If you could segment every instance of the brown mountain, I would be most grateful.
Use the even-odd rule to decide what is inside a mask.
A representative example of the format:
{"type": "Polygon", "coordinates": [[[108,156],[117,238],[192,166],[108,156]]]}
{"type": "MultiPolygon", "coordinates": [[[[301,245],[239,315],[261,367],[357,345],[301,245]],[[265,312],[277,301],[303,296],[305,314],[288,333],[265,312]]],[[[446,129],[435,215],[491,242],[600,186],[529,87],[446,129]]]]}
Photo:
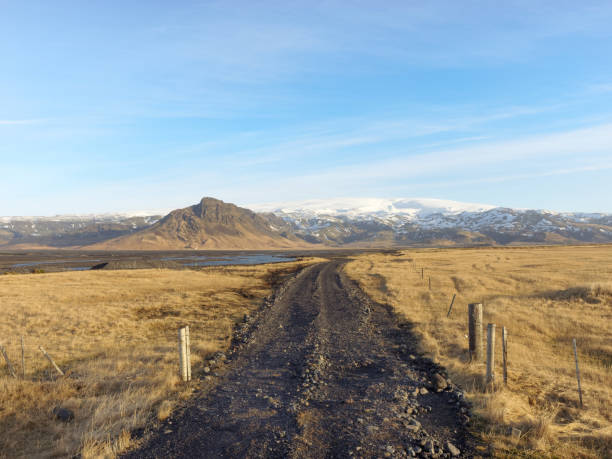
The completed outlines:
{"type": "Polygon", "coordinates": [[[280,218],[263,216],[241,207],[212,198],[205,197],[198,204],[182,209],[175,210],[150,227],[134,233],[86,247],[92,249],[139,250],[209,249],[285,249],[314,247],[286,230],[286,226],[280,218]]]}

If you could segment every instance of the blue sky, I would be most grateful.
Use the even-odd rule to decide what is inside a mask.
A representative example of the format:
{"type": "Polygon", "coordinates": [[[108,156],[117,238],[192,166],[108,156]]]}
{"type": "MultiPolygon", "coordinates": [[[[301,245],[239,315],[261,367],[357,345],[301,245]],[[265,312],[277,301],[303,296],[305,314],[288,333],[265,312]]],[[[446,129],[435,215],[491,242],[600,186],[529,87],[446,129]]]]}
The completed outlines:
{"type": "Polygon", "coordinates": [[[178,208],[210,195],[237,204],[333,197],[428,197],[527,208],[612,212],[612,3],[605,1],[426,1],[202,1],[198,2],[136,1],[0,1],[0,193],[0,215],[40,215],[178,208]]]}

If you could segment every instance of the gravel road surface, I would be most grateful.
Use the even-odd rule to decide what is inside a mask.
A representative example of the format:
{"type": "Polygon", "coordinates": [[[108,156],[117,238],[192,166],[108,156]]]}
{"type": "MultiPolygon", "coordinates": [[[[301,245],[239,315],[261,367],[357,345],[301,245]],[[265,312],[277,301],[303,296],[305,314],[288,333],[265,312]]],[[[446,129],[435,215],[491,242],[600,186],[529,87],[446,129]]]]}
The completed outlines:
{"type": "Polygon", "coordinates": [[[210,372],[203,383],[209,387],[197,395],[154,431],[149,433],[140,449],[129,452],[125,458],[261,458],[335,458],[474,457],[474,440],[468,432],[469,412],[461,391],[447,379],[444,370],[418,354],[409,323],[401,319],[386,306],[374,303],[343,272],[341,259],[307,267],[283,285],[255,316],[248,318],[236,332],[232,348],[227,356],[219,355],[209,364],[210,372]]]}

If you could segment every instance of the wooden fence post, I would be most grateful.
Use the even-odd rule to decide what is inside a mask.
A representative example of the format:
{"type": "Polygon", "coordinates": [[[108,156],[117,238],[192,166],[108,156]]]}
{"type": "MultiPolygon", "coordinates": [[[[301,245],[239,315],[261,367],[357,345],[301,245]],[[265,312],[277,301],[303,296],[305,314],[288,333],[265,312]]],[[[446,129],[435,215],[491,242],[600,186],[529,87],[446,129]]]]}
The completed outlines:
{"type": "Polygon", "coordinates": [[[24,338],[22,334],[21,339],[21,352],[22,374],[22,378],[25,379],[26,372],[25,365],[25,351],[24,338]]]}
{"type": "Polygon", "coordinates": [[[495,377],[494,373],[495,365],[494,361],[495,357],[495,336],[496,324],[492,323],[489,323],[487,329],[487,355],[486,378],[486,382],[487,386],[493,384],[495,377]]]}
{"type": "Polygon", "coordinates": [[[41,352],[47,359],[61,376],[64,376],[64,373],[54,361],[52,358],[45,350],[41,345],[39,345],[39,349],[41,352]]]}
{"type": "Polygon", "coordinates": [[[431,278],[432,277],[428,276],[428,282],[429,290],[431,290],[431,278]]]}
{"type": "Polygon", "coordinates": [[[450,316],[452,309],[456,296],[454,293],[450,304],[449,309],[447,313],[447,319],[450,316]]]}
{"type": "Polygon", "coordinates": [[[424,268],[421,268],[421,278],[423,281],[424,277],[424,268]]]}
{"type": "Polygon", "coordinates": [[[14,369],[11,364],[5,349],[4,346],[0,346],[0,351],[2,354],[6,362],[7,367],[9,372],[13,378],[17,378],[16,373],[14,369]]]}
{"type": "Polygon", "coordinates": [[[573,347],[575,360],[576,372],[578,388],[580,404],[581,409],[583,406],[583,401],[581,388],[580,375],[578,359],[577,350],[576,340],[574,337],[573,342],[573,347]]]}
{"type": "Polygon", "coordinates": [[[482,322],[483,312],[481,303],[471,303],[469,306],[469,321],[468,325],[469,337],[469,346],[470,362],[481,362],[483,358],[483,348],[482,335],[483,329],[482,322]]]}
{"type": "Polygon", "coordinates": [[[191,369],[190,348],[190,335],[189,326],[185,326],[185,351],[186,357],[187,377],[187,381],[191,381],[191,369]]]}
{"type": "Polygon", "coordinates": [[[180,328],[178,335],[178,341],[179,357],[180,375],[183,381],[187,381],[187,377],[186,354],[186,348],[185,344],[186,344],[185,328],[180,328]]]}
{"type": "Polygon", "coordinates": [[[503,371],[503,379],[504,385],[507,385],[507,330],[505,326],[503,326],[502,329],[502,349],[503,371]]]}

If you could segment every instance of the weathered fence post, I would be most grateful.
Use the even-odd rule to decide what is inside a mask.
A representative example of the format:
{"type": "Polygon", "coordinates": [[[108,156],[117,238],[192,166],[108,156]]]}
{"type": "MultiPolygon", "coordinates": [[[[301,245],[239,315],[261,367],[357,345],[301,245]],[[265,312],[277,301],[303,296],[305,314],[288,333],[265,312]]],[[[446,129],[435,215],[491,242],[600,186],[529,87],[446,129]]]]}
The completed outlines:
{"type": "Polygon", "coordinates": [[[189,326],[185,326],[185,344],[186,354],[187,376],[187,380],[191,382],[191,369],[190,348],[190,333],[189,326]]]}
{"type": "Polygon", "coordinates": [[[0,351],[2,354],[6,362],[7,367],[9,372],[13,378],[17,378],[16,373],[14,369],[11,364],[5,349],[4,346],[0,346],[0,351]]]}
{"type": "Polygon", "coordinates": [[[431,289],[431,278],[432,277],[428,276],[428,285],[430,291],[431,289]]]}
{"type": "Polygon", "coordinates": [[[503,372],[503,379],[504,385],[507,385],[507,330],[505,326],[503,326],[502,329],[502,350],[503,372]]]}
{"type": "Polygon", "coordinates": [[[183,381],[187,381],[186,356],[186,345],[185,331],[184,327],[179,329],[178,338],[179,362],[180,375],[183,381]]]}
{"type": "Polygon", "coordinates": [[[61,376],[64,376],[64,373],[54,361],[52,358],[45,350],[41,345],[39,345],[39,349],[41,352],[47,359],[61,376]]]}
{"type": "Polygon", "coordinates": [[[469,337],[469,346],[470,362],[481,362],[483,358],[483,348],[482,335],[483,329],[482,322],[483,312],[481,303],[472,303],[468,305],[469,311],[469,321],[468,325],[469,337]]]}
{"type": "Polygon", "coordinates": [[[421,278],[423,281],[424,277],[424,268],[421,268],[421,278]]]}
{"type": "Polygon", "coordinates": [[[180,374],[183,381],[186,382],[191,380],[190,350],[189,326],[186,326],[179,329],[179,352],[180,374]]]}
{"type": "Polygon", "coordinates": [[[574,337],[573,342],[573,347],[575,360],[576,372],[578,388],[580,404],[580,407],[583,407],[583,401],[581,388],[580,375],[578,359],[577,350],[576,340],[574,337]]]}
{"type": "Polygon", "coordinates": [[[449,309],[447,313],[447,319],[450,316],[452,309],[456,296],[454,293],[450,304],[449,309]]]}
{"type": "Polygon", "coordinates": [[[495,336],[496,324],[492,323],[489,323],[487,329],[487,355],[486,378],[486,385],[493,385],[495,378],[494,371],[495,363],[494,365],[495,353],[495,336]]]}

